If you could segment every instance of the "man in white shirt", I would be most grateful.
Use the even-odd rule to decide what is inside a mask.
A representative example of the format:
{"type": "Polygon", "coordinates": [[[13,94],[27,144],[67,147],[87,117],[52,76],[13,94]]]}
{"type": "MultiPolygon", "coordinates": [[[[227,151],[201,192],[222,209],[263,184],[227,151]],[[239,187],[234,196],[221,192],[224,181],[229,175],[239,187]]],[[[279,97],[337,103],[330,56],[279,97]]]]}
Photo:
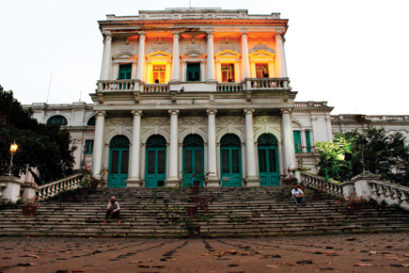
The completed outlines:
{"type": "Polygon", "coordinates": [[[107,206],[105,218],[104,224],[108,222],[109,215],[110,216],[113,218],[117,218],[118,219],[118,223],[122,223],[121,222],[120,205],[119,204],[114,196],[112,196],[109,201],[107,206]]]}
{"type": "Polygon", "coordinates": [[[292,198],[293,202],[297,205],[304,202],[304,193],[298,185],[299,184],[295,184],[293,189],[291,190],[292,198]]]}

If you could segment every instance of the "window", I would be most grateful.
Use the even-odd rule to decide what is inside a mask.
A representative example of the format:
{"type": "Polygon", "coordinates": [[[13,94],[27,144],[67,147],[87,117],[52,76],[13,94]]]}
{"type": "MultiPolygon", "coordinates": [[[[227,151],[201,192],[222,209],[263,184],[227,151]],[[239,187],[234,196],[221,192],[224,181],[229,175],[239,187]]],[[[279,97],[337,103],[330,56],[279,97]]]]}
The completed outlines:
{"type": "Polygon", "coordinates": [[[128,64],[121,64],[119,67],[118,79],[131,79],[132,64],[130,63],[128,64]]]}
{"type": "Polygon", "coordinates": [[[268,64],[266,63],[256,63],[256,77],[259,78],[267,78],[269,77],[268,64]]]}
{"type": "Polygon", "coordinates": [[[63,126],[67,125],[67,121],[66,118],[60,115],[55,115],[57,116],[52,116],[52,117],[48,119],[47,123],[48,125],[53,124],[54,124],[58,125],[63,126]]]}
{"type": "Polygon", "coordinates": [[[85,154],[87,154],[88,155],[93,153],[93,147],[94,141],[89,139],[85,141],[85,154]]]}
{"type": "Polygon", "coordinates": [[[95,116],[93,116],[88,120],[87,125],[88,126],[95,126],[95,116]]]}
{"type": "Polygon", "coordinates": [[[300,131],[296,130],[294,131],[293,132],[294,139],[295,151],[297,153],[301,153],[302,151],[301,133],[300,131]]]}
{"type": "Polygon", "coordinates": [[[222,78],[222,82],[235,82],[235,78],[234,63],[223,63],[221,64],[222,78]]]}
{"type": "Polygon", "coordinates": [[[310,135],[310,131],[306,130],[305,133],[306,144],[307,148],[307,152],[310,153],[311,153],[311,144],[310,135]]]}
{"type": "Polygon", "coordinates": [[[153,65],[153,79],[154,83],[165,83],[166,69],[166,65],[153,65]]]}
{"type": "Polygon", "coordinates": [[[187,81],[200,81],[200,63],[187,63],[187,81]]]}

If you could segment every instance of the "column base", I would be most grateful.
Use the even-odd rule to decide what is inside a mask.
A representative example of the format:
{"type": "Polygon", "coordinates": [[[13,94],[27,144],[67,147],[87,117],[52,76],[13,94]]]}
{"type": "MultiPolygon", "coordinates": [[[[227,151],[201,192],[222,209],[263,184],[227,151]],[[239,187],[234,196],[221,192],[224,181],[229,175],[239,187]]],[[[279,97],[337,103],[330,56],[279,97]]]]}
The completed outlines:
{"type": "Polygon", "coordinates": [[[249,176],[251,177],[246,177],[245,182],[246,182],[246,186],[249,187],[260,187],[260,179],[258,177],[254,176],[249,176]]]}
{"type": "Polygon", "coordinates": [[[174,188],[178,186],[181,181],[179,178],[170,178],[165,180],[165,187],[170,188],[174,188]]]}
{"type": "Polygon", "coordinates": [[[206,187],[210,188],[219,187],[220,187],[220,179],[218,177],[214,176],[209,176],[207,179],[206,183],[206,187]]]}
{"type": "Polygon", "coordinates": [[[127,187],[129,187],[138,188],[143,187],[144,183],[144,181],[138,178],[131,178],[133,177],[126,179],[127,187]]]}

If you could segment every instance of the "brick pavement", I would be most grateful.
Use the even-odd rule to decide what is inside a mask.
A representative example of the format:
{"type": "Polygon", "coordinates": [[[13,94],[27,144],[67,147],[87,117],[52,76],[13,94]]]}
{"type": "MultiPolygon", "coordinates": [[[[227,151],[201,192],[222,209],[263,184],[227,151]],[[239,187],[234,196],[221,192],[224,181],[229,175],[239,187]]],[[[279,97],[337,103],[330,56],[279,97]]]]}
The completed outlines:
{"type": "Polygon", "coordinates": [[[345,235],[276,237],[247,239],[230,238],[212,239],[183,239],[73,238],[18,238],[6,237],[0,238],[0,272],[39,272],[43,273],[70,272],[178,272],[229,272],[233,273],[246,272],[372,272],[409,272],[409,233],[388,233],[386,234],[359,234],[345,235]]]}

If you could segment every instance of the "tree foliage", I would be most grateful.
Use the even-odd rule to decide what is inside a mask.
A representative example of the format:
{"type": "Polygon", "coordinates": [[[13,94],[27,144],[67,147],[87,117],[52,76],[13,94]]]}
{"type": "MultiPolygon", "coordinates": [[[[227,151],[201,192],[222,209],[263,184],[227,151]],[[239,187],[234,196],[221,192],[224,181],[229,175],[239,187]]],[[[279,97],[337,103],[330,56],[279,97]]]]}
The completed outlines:
{"type": "Polygon", "coordinates": [[[405,138],[401,133],[387,134],[384,128],[367,127],[361,134],[357,130],[343,134],[336,134],[332,142],[327,142],[317,143],[317,148],[319,152],[319,167],[320,169],[319,174],[339,180],[344,181],[351,179],[355,175],[365,172],[380,174],[382,179],[405,185],[409,185],[409,146],[405,144],[405,138]]]}
{"type": "Polygon", "coordinates": [[[13,96],[12,91],[5,91],[0,85],[0,175],[8,174],[10,155],[9,148],[11,143],[15,141],[20,146],[14,157],[12,174],[17,176],[26,171],[28,167],[31,171],[35,169],[39,171],[41,179],[40,183],[44,181],[49,182],[68,175],[72,173],[72,168],[74,160],[72,153],[74,149],[70,145],[70,136],[69,132],[65,130],[61,130],[59,125],[53,125],[39,124],[36,120],[31,117],[31,111],[25,111],[22,106],[13,96]]]}

